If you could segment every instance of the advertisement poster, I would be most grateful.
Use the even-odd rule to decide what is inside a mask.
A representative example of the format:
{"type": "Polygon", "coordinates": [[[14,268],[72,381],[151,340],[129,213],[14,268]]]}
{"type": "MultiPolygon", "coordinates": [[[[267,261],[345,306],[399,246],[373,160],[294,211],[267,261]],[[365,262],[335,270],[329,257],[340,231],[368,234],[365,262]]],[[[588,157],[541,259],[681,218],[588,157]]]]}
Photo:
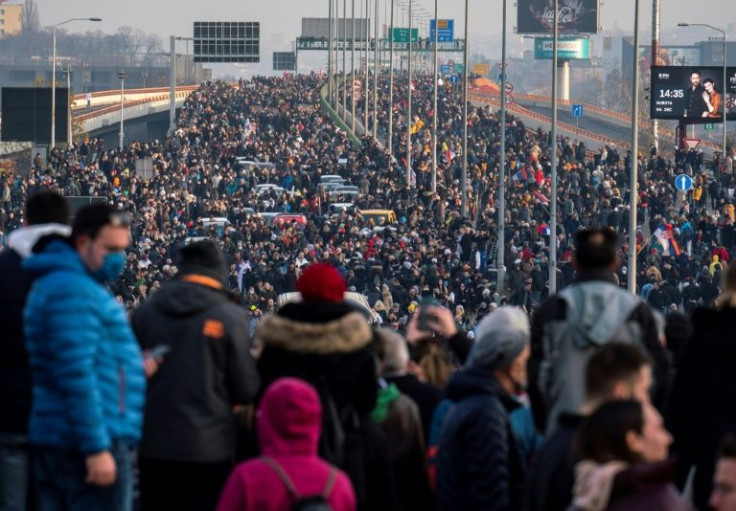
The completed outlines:
{"type": "Polygon", "coordinates": [[[723,82],[723,67],[702,67],[686,66],[682,67],[666,66],[651,67],[651,93],[650,110],[651,118],[658,119],[684,120],[689,124],[717,123],[722,121],[725,104],[728,120],[736,119],[736,111],[733,104],[736,93],[736,68],[728,68],[727,78],[728,84],[724,90],[723,82]]]}
{"type": "MultiPolygon", "coordinates": [[[[558,0],[558,34],[597,34],[599,27],[599,0],[558,0]]],[[[553,33],[554,15],[554,1],[546,0],[517,0],[517,34],[549,34],[553,33]]]]}

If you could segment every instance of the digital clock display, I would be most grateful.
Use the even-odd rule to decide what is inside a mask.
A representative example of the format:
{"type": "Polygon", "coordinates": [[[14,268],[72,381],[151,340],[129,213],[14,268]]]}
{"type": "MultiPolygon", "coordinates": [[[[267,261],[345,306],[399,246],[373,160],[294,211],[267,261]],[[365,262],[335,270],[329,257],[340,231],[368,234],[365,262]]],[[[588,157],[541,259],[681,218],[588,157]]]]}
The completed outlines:
{"type": "Polygon", "coordinates": [[[652,66],[651,72],[650,117],[656,119],[683,120],[688,124],[718,123],[722,122],[725,104],[728,119],[736,119],[736,109],[734,109],[734,98],[736,98],[736,69],[728,69],[728,88],[724,91],[723,83],[723,68],[710,66],[701,67],[685,66],[652,66]]]}

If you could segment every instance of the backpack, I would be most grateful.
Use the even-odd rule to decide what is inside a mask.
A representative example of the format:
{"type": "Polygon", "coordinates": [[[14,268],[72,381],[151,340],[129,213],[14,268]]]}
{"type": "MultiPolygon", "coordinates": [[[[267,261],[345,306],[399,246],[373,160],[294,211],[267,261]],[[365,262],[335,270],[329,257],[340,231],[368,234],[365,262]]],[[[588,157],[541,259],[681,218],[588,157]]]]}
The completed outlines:
{"type": "Polygon", "coordinates": [[[333,491],[337,475],[337,471],[334,466],[331,466],[326,484],[320,495],[304,496],[300,495],[292,481],[284,469],[272,458],[268,456],[262,456],[260,459],[277,475],[288,491],[292,499],[293,503],[291,509],[294,511],[333,511],[328,502],[329,497],[333,491]]]}
{"type": "Polygon", "coordinates": [[[642,302],[640,298],[606,281],[586,281],[566,288],[556,296],[566,303],[566,317],[561,320],[555,320],[547,325],[543,341],[543,357],[539,372],[539,386],[548,413],[546,433],[550,434],[557,428],[557,416],[563,412],[575,412],[584,402],[584,380],[585,368],[590,357],[598,348],[610,342],[636,343],[643,347],[643,331],[640,324],[628,321],[629,316],[642,302]]]}
{"type": "Polygon", "coordinates": [[[360,420],[352,404],[347,404],[341,411],[335,402],[326,382],[322,381],[315,386],[323,408],[322,417],[322,426],[318,450],[321,457],[333,465],[344,468],[348,450],[346,446],[348,434],[360,430],[360,420]]]}

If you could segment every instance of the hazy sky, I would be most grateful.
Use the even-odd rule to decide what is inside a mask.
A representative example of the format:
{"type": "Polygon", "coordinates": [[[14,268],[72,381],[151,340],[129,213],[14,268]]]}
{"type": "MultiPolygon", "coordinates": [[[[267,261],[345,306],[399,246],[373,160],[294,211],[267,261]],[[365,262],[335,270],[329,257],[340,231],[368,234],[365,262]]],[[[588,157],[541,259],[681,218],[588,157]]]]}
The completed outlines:
{"type": "MultiPolygon", "coordinates": [[[[103,18],[103,22],[94,25],[106,32],[114,32],[120,26],[126,25],[159,34],[163,38],[170,35],[191,36],[193,20],[234,21],[260,21],[264,33],[285,33],[296,36],[300,31],[302,17],[327,17],[328,0],[210,0],[198,1],[164,0],[36,0],[43,25],[49,25],[71,17],[98,16],[103,18]]],[[[724,19],[732,20],[733,0],[700,0],[696,2],[680,0],[661,0],[661,25],[663,29],[672,28],[680,21],[721,24],[724,19]],[[726,17],[720,13],[729,13],[726,17]]],[[[500,34],[501,0],[470,0],[470,33],[500,34]]],[[[632,30],[634,0],[606,0],[601,7],[601,24],[607,29],[632,30]]],[[[455,18],[457,32],[461,32],[461,25],[464,9],[464,0],[439,0],[439,18],[455,18]]],[[[651,1],[641,1],[641,23],[647,35],[651,21],[651,1]]],[[[508,0],[509,27],[516,25],[516,14],[513,0],[508,0]]],[[[430,0],[414,0],[414,4],[432,13],[434,3],[430,0]]],[[[84,31],[89,23],[80,22],[68,25],[69,31],[84,31]]],[[[380,0],[379,8],[383,12],[384,0],[380,0]]],[[[356,0],[356,9],[364,0],[356,0]]],[[[347,0],[349,12],[352,0],[347,0]]]]}
{"type": "MultiPolygon", "coordinates": [[[[328,0],[206,0],[200,1],[161,0],[36,0],[40,14],[41,24],[47,26],[72,17],[102,17],[101,23],[77,22],[64,26],[69,31],[101,30],[113,34],[121,25],[159,34],[167,51],[169,35],[191,37],[193,21],[260,21],[262,40],[283,39],[285,46],[301,32],[301,17],[328,17],[328,0]]],[[[670,32],[669,38],[664,38],[662,42],[672,42],[676,36],[678,42],[688,44],[717,33],[692,28],[676,29],[676,24],[681,21],[717,24],[733,20],[733,0],[661,0],[661,27],[663,32],[670,32]]],[[[501,34],[501,0],[470,0],[470,18],[471,52],[480,51],[493,56],[500,53],[498,46],[478,48],[479,39],[501,34]]],[[[601,5],[601,24],[605,30],[631,32],[633,28],[633,0],[606,0],[601,5]]],[[[439,0],[439,18],[454,18],[456,35],[462,37],[465,0],[439,0]]],[[[647,44],[651,36],[651,1],[641,1],[640,32],[642,44],[647,44]]],[[[517,15],[513,0],[508,0],[508,34],[512,37],[517,15]]],[[[268,51],[290,51],[290,47],[276,48],[261,48],[261,63],[270,63],[271,57],[268,51]]],[[[428,13],[433,12],[433,0],[413,0],[415,7],[428,13]]],[[[390,0],[379,0],[381,23],[390,0]]],[[[510,37],[510,46],[519,46],[520,38],[510,37]]],[[[366,0],[355,0],[357,13],[366,0]]],[[[352,0],[346,0],[349,13],[352,0]]],[[[396,4],[405,3],[409,0],[396,0],[396,4]]],[[[401,18],[397,18],[396,26],[401,26],[401,18]]],[[[736,30],[730,30],[730,39],[736,30]]]]}

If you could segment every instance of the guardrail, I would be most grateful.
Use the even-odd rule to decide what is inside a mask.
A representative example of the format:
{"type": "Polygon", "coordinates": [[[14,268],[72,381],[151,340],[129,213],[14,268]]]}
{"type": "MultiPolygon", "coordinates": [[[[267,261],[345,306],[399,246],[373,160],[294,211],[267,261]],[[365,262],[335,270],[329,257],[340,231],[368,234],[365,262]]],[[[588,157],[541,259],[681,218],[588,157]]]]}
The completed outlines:
{"type": "MultiPolygon", "coordinates": [[[[83,122],[110,113],[117,112],[121,109],[119,103],[108,107],[84,114],[74,116],[74,119],[83,122]]],[[[154,96],[136,100],[125,101],[123,104],[123,109],[125,109],[147,103],[157,102],[163,100],[169,100],[170,96],[168,90],[165,94],[161,94],[154,96]]],[[[176,91],[175,98],[182,98],[186,99],[191,92],[189,90],[176,91]]]]}
{"type": "MultiPolygon", "coordinates": [[[[558,99],[557,104],[563,106],[570,106],[573,104],[582,104],[585,110],[595,113],[599,115],[620,123],[626,123],[630,125],[632,116],[609,110],[592,104],[575,102],[570,100],[558,99]]],[[[544,96],[514,93],[514,98],[518,101],[539,104],[551,104],[552,98],[548,96],[544,96]]],[[[676,135],[674,131],[665,127],[659,126],[659,133],[674,139],[676,135]]],[[[500,97],[500,91],[476,89],[476,93],[500,97]]],[[[715,151],[720,149],[720,145],[713,142],[702,141],[701,145],[715,151]]],[[[651,124],[649,120],[641,120],[639,124],[641,129],[646,130],[651,130],[651,124]]],[[[630,148],[630,141],[625,145],[630,148]]]]}
{"type": "MultiPolygon", "coordinates": [[[[557,126],[558,131],[562,131],[579,138],[585,138],[606,145],[624,148],[628,148],[629,144],[624,141],[612,139],[598,134],[579,129],[575,126],[562,122],[558,122],[557,126]]],[[[552,120],[548,117],[534,112],[514,103],[506,103],[507,110],[517,115],[533,119],[549,124],[552,120]]],[[[497,98],[492,95],[480,93],[470,90],[468,94],[469,101],[500,106],[500,94],[497,98]]]]}

